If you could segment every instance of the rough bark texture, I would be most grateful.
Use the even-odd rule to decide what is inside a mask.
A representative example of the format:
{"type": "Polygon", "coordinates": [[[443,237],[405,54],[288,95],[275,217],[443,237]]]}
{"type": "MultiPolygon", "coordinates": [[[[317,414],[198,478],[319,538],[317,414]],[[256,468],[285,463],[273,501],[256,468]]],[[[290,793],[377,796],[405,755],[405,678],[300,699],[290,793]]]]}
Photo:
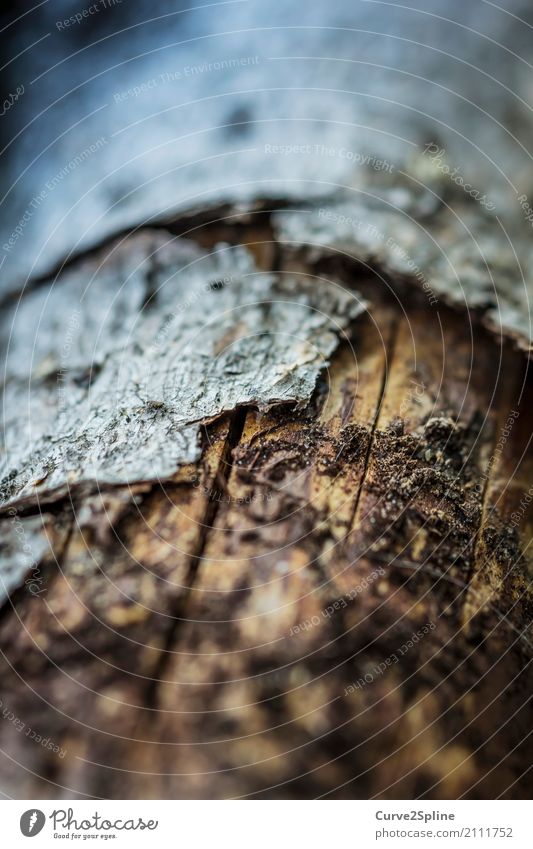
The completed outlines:
{"type": "MultiPolygon", "coordinates": [[[[209,269],[200,282],[220,280],[220,241],[246,244],[266,303],[283,299],[279,324],[271,307],[254,318],[269,346],[250,349],[219,377],[222,399],[201,414],[195,408],[186,420],[200,435],[200,451],[187,454],[169,427],[176,415],[167,398],[147,418],[146,405],[129,412],[157,430],[157,443],[169,442],[168,466],[118,479],[95,473],[69,480],[62,451],[50,457],[50,479],[16,482],[0,518],[10,566],[0,624],[2,668],[1,789],[5,795],[21,797],[300,797],[481,798],[526,796],[530,763],[531,621],[530,483],[533,466],[530,444],[532,387],[525,357],[482,326],[474,314],[427,301],[427,295],[379,264],[287,235],[277,219],[263,213],[194,229],[198,249],[174,241],[172,250],[204,256],[209,269]],[[239,387],[253,366],[255,393],[229,390],[226,381],[239,387]],[[283,393],[269,378],[272,369],[282,375],[283,393]],[[304,312],[285,312],[287,297],[304,312]],[[286,331],[278,345],[271,335],[286,331]]],[[[141,322],[153,320],[154,335],[170,309],[158,296],[160,265],[140,281],[97,254],[71,266],[49,292],[73,293],[104,270],[113,292],[125,292],[120,324],[133,340],[124,362],[135,361],[141,322]]],[[[86,335],[80,334],[66,377],[75,396],[92,398],[92,351],[106,370],[123,340],[105,332],[106,350],[97,341],[101,297],[81,307],[86,335]]],[[[52,374],[51,397],[57,395],[54,349],[15,358],[29,370],[11,379],[42,389],[52,374]]],[[[214,339],[227,366],[227,350],[249,333],[246,314],[220,318],[214,339]]],[[[143,257],[166,239],[145,233],[124,245],[125,262],[139,245],[143,257]]],[[[45,282],[22,300],[20,310],[49,290],[45,282]]],[[[135,376],[119,380],[120,393],[133,391],[135,376]]],[[[244,253],[229,250],[231,279],[242,273],[230,264],[244,253]]],[[[140,396],[150,402],[150,371],[140,396]]],[[[71,432],[57,429],[60,444],[71,432]]],[[[135,442],[141,464],[148,457],[135,442]]]]}

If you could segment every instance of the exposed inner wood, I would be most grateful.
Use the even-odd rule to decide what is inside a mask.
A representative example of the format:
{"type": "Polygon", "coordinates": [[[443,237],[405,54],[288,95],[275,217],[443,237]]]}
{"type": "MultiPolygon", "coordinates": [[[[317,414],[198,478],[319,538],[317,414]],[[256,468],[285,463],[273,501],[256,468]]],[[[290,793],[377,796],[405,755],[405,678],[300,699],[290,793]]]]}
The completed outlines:
{"type": "MultiPolygon", "coordinates": [[[[421,303],[404,308],[374,275],[352,266],[353,284],[373,301],[368,314],[355,320],[304,411],[287,406],[265,413],[253,408],[241,409],[204,429],[202,459],[165,484],[122,487],[44,509],[52,525],[50,554],[41,565],[45,591],[36,596],[17,589],[1,612],[2,706],[25,722],[22,731],[7,717],[0,724],[0,747],[8,768],[0,789],[17,797],[305,797],[476,798],[525,796],[530,758],[531,623],[531,536],[533,513],[527,500],[533,472],[530,415],[533,388],[522,355],[501,347],[463,314],[421,303]],[[50,739],[64,756],[35,743],[28,728],[50,739]]],[[[262,267],[279,266],[328,286],[322,270],[281,255],[261,227],[245,237],[262,267]]]]}

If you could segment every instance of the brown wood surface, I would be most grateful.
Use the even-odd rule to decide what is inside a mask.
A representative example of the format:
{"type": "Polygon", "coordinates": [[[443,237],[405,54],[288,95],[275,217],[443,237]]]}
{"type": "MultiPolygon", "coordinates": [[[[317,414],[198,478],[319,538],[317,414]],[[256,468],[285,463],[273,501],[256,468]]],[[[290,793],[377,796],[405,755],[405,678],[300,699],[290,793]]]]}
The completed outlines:
{"type": "MultiPolygon", "coordinates": [[[[165,484],[122,487],[44,508],[52,550],[41,565],[46,591],[34,598],[22,587],[1,610],[0,631],[2,707],[22,720],[22,732],[9,717],[0,722],[1,788],[4,795],[29,798],[66,797],[164,798],[293,797],[485,798],[525,796],[528,788],[531,673],[531,511],[523,510],[515,529],[512,518],[533,481],[533,455],[530,449],[532,388],[524,358],[473,325],[469,315],[411,300],[408,309],[375,276],[355,266],[344,268],[345,281],[373,299],[368,315],[356,321],[324,372],[309,408],[241,409],[204,428],[202,460],[165,484]],[[28,727],[62,748],[59,754],[36,742],[28,727]],[[500,436],[512,410],[519,413],[503,445],[500,436]],[[403,652],[414,633],[427,631],[403,652]]],[[[279,257],[261,228],[245,237],[262,263],[313,276],[317,286],[329,285],[325,274],[294,254],[279,257]]]]}

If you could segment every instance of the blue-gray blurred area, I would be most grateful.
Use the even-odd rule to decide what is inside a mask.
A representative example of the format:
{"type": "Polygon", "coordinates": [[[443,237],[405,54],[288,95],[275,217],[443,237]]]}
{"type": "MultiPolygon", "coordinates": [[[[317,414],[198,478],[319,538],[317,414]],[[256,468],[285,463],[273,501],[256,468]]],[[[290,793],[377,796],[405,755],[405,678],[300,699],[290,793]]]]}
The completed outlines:
{"type": "Polygon", "coordinates": [[[439,143],[472,183],[495,194],[501,207],[532,186],[531,134],[533,94],[531,4],[508,0],[502,5],[485,0],[409,0],[405,4],[364,0],[236,0],[209,3],[125,0],[46,0],[37,5],[11,3],[3,8],[1,223],[2,287],[52,269],[61,259],[117,231],[167,214],[229,201],[305,199],[366,186],[360,157],[372,156],[395,164],[395,179],[408,170],[427,142],[439,143]]]}

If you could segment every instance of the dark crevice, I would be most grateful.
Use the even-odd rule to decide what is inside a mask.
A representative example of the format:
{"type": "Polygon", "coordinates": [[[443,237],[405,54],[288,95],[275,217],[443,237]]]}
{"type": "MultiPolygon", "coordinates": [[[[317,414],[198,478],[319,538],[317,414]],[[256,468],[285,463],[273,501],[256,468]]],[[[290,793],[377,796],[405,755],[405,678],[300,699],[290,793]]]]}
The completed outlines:
{"type": "Polygon", "coordinates": [[[0,508],[0,524],[10,521],[14,514],[20,518],[27,518],[39,516],[57,516],[70,509],[76,510],[86,499],[93,496],[126,491],[133,495],[144,493],[153,488],[160,480],[137,481],[133,483],[109,483],[87,480],[70,486],[66,491],[62,485],[56,489],[41,493],[37,496],[31,495],[22,497],[4,504],[0,508]]]}
{"type": "Polygon", "coordinates": [[[281,274],[284,270],[286,262],[286,252],[283,245],[279,240],[275,238],[272,223],[272,217],[270,212],[268,220],[268,227],[272,233],[273,247],[274,247],[272,261],[270,270],[275,273],[281,274]]]}
{"type": "Polygon", "coordinates": [[[389,374],[394,356],[399,326],[399,319],[395,316],[392,320],[388,339],[386,344],[385,359],[378,398],[368,441],[368,445],[363,462],[363,470],[349,523],[349,533],[353,530],[357,515],[360,501],[367,477],[372,452],[374,445],[377,426],[383,400],[385,395],[389,374]]]}
{"type": "Polygon", "coordinates": [[[142,314],[152,309],[157,306],[158,296],[158,289],[157,284],[158,274],[160,267],[157,261],[155,251],[149,255],[149,265],[145,279],[145,290],[143,299],[138,312],[142,314]]]}
{"type": "MultiPolygon", "coordinates": [[[[159,685],[164,678],[172,647],[178,638],[180,630],[187,621],[186,613],[193,587],[197,579],[200,565],[206,546],[210,531],[214,525],[221,501],[216,498],[209,498],[201,524],[199,536],[195,550],[190,555],[187,569],[186,590],[176,601],[169,614],[172,618],[172,622],[166,634],[163,647],[157,661],[145,694],[144,703],[148,710],[157,710],[157,700],[159,685]]],[[[242,435],[247,413],[247,407],[238,408],[232,419],[223,452],[213,481],[224,488],[229,478],[232,467],[231,462],[232,452],[239,442],[242,435]]]]}
{"type": "MultiPolygon", "coordinates": [[[[33,571],[38,568],[41,578],[48,584],[58,572],[62,571],[68,549],[75,526],[75,517],[73,512],[68,517],[68,526],[65,532],[65,538],[63,543],[56,552],[45,554],[42,561],[29,568],[27,573],[24,576],[23,582],[8,596],[0,607],[0,624],[15,608],[20,610],[22,600],[26,597],[29,591],[26,587],[24,582],[33,571]]],[[[65,515],[63,520],[67,521],[67,515],[65,515]]]]}
{"type": "Polygon", "coordinates": [[[231,226],[236,237],[235,244],[240,241],[239,237],[249,228],[250,223],[270,223],[271,212],[287,208],[288,201],[281,199],[259,199],[248,204],[240,204],[237,210],[234,204],[219,204],[185,211],[173,218],[156,219],[152,221],[144,221],[140,224],[116,230],[93,245],[79,251],[73,251],[64,259],[43,273],[36,276],[27,281],[21,281],[21,286],[0,294],[0,309],[6,308],[42,287],[55,281],[63,272],[80,263],[87,261],[115,243],[145,233],[165,231],[174,236],[199,242],[201,234],[213,230],[213,244],[218,238],[215,228],[225,225],[231,226]]]}

